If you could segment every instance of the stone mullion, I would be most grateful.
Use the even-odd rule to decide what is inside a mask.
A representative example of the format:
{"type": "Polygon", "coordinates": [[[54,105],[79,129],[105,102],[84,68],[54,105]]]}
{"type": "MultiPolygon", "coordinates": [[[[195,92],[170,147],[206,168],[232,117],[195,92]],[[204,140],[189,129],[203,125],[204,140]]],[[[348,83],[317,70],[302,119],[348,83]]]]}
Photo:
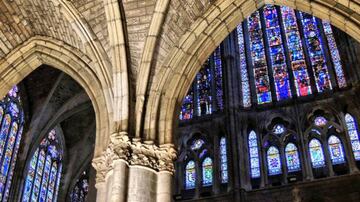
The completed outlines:
{"type": "Polygon", "coordinates": [[[225,99],[226,103],[225,111],[229,120],[227,120],[225,137],[226,137],[228,165],[228,190],[234,189],[238,189],[240,186],[239,178],[242,179],[239,175],[239,165],[237,164],[239,156],[240,156],[237,151],[237,142],[242,142],[236,140],[236,134],[238,134],[238,124],[235,124],[238,122],[235,110],[237,108],[239,101],[239,95],[237,90],[240,85],[238,77],[239,73],[239,68],[233,68],[237,66],[237,62],[236,57],[236,53],[233,49],[235,40],[234,33],[233,31],[226,40],[227,43],[224,43],[225,67],[224,81],[226,81],[224,94],[227,99],[225,99]],[[227,76],[231,74],[233,76],[227,76]]]}
{"type": "Polygon", "coordinates": [[[334,172],[332,163],[329,149],[328,144],[328,140],[327,142],[328,136],[327,134],[322,134],[323,138],[322,136],[322,145],[324,153],[326,165],[328,169],[328,174],[330,177],[334,176],[334,172]]]}
{"type": "MultiPolygon", "coordinates": [[[[301,121],[299,117],[300,116],[296,116],[296,129],[298,136],[300,140],[297,145],[299,149],[298,150],[300,158],[302,172],[303,178],[305,178],[307,180],[311,180],[313,179],[313,175],[311,165],[309,154],[308,143],[308,136],[307,138],[302,130],[301,121]]],[[[299,114],[299,108],[297,104],[295,104],[295,114],[299,114]]]]}
{"type": "Polygon", "coordinates": [[[282,184],[286,184],[288,183],[287,180],[287,175],[288,177],[286,165],[285,150],[284,152],[285,147],[284,143],[281,142],[279,146],[280,154],[281,165],[282,173],[282,184]]]}

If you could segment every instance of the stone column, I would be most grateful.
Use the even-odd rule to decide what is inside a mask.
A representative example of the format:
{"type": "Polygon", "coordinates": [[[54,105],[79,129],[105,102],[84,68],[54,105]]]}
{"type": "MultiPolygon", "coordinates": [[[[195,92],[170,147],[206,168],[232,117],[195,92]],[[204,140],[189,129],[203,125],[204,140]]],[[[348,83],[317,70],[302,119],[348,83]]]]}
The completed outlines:
{"type": "Polygon", "coordinates": [[[130,141],[127,134],[115,133],[110,136],[110,143],[106,151],[101,156],[94,159],[93,162],[93,166],[97,172],[96,183],[95,187],[97,188],[97,201],[103,201],[122,202],[127,200],[126,195],[127,191],[128,167],[128,163],[127,161],[130,154],[130,141]]]}
{"type": "Polygon", "coordinates": [[[112,202],[139,202],[156,201],[163,202],[172,201],[172,182],[174,170],[174,166],[173,162],[176,157],[176,152],[172,144],[157,146],[151,141],[142,143],[140,139],[136,139],[130,140],[126,134],[116,133],[110,136],[110,143],[104,154],[98,157],[93,160],[93,165],[97,172],[96,184],[97,192],[97,201],[112,202]]]}
{"type": "Polygon", "coordinates": [[[131,146],[131,152],[132,150],[130,161],[128,196],[128,202],[156,201],[163,202],[172,201],[172,178],[174,171],[174,166],[173,162],[176,157],[176,152],[172,144],[157,146],[151,141],[147,141],[143,143],[138,139],[134,139],[131,146]]]}

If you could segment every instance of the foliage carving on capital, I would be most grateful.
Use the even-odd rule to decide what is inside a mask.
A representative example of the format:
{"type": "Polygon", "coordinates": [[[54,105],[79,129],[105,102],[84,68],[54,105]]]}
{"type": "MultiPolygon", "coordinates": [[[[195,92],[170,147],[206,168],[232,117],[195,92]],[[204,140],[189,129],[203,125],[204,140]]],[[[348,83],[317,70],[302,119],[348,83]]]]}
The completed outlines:
{"type": "Polygon", "coordinates": [[[160,146],[158,152],[155,154],[157,154],[158,164],[158,170],[161,171],[168,171],[172,173],[176,172],[175,171],[173,162],[175,161],[177,157],[177,153],[175,148],[174,145],[170,144],[165,144],[167,145],[162,145],[160,146]]]}
{"type": "Polygon", "coordinates": [[[135,165],[140,165],[148,167],[157,170],[157,162],[156,155],[155,151],[157,150],[157,146],[153,144],[148,144],[140,143],[142,142],[138,139],[133,139],[133,141],[131,145],[131,151],[132,151],[131,155],[130,164],[135,165]]]}
{"type": "Polygon", "coordinates": [[[130,155],[130,147],[131,143],[129,138],[127,134],[119,133],[115,133],[110,136],[110,140],[109,149],[111,150],[112,154],[112,158],[111,158],[113,161],[119,159],[128,160],[130,155]]]}
{"type": "Polygon", "coordinates": [[[104,182],[107,171],[108,170],[106,165],[107,163],[105,155],[102,155],[98,157],[93,159],[92,164],[92,165],[96,171],[96,182],[104,182]]]}

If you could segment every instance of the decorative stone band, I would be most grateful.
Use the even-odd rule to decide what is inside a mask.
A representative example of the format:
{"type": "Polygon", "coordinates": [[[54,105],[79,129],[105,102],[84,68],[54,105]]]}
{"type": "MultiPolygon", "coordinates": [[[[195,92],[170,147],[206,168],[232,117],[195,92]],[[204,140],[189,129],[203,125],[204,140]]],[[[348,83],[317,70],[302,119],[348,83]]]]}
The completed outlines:
{"type": "Polygon", "coordinates": [[[176,158],[177,154],[175,149],[172,144],[164,144],[159,147],[154,144],[154,142],[150,141],[142,143],[140,139],[134,139],[130,140],[127,134],[121,133],[115,133],[110,136],[110,142],[108,148],[104,151],[103,155],[93,159],[92,165],[97,170],[96,181],[99,182],[104,182],[105,180],[106,173],[113,169],[113,163],[117,160],[121,159],[125,161],[129,162],[130,165],[139,165],[148,167],[157,171],[167,171],[172,173],[175,171],[173,162],[176,158]]]}

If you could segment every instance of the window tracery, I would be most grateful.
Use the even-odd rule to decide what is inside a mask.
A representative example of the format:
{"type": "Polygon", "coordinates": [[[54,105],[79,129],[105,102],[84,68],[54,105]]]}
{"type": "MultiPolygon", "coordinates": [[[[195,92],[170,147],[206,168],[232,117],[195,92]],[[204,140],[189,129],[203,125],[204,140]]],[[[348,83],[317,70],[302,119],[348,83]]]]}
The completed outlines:
{"type": "Polygon", "coordinates": [[[282,173],[281,168],[281,163],[280,156],[278,148],[274,146],[270,146],[267,151],[267,158],[268,172],[270,176],[273,175],[277,175],[282,173]]]}
{"type": "Polygon", "coordinates": [[[355,160],[360,160],[360,144],[359,140],[358,129],[355,120],[350,114],[346,114],[345,117],[346,125],[348,132],[349,137],[351,142],[352,149],[355,160]]]}
{"type": "Polygon", "coordinates": [[[318,140],[314,138],[310,141],[309,146],[310,156],[313,169],[314,168],[324,167],[325,165],[325,160],[323,151],[322,146],[322,145],[319,140],[318,140]]]}
{"type": "Polygon", "coordinates": [[[207,157],[203,160],[202,167],[203,186],[211,186],[213,182],[213,166],[212,159],[209,157],[207,157]]]}
{"type": "Polygon", "coordinates": [[[333,165],[345,163],[345,159],[341,142],[339,138],[334,135],[331,135],[328,140],[329,149],[330,153],[330,155],[332,162],[333,165]]]}
{"type": "Polygon", "coordinates": [[[249,135],[248,142],[249,151],[250,161],[250,173],[252,178],[256,178],[260,177],[260,170],[259,153],[258,148],[257,137],[256,133],[253,131],[251,131],[249,135]]]}
{"type": "Polygon", "coordinates": [[[0,167],[0,201],[7,201],[9,194],[11,183],[16,161],[22,135],[24,122],[24,114],[22,109],[20,97],[18,92],[19,90],[17,86],[14,86],[8,93],[0,102],[0,167]]]}
{"type": "Polygon", "coordinates": [[[22,198],[22,202],[31,201],[57,201],[57,195],[61,176],[62,166],[62,149],[55,130],[53,128],[48,134],[41,142],[32,157],[29,164],[25,180],[22,198]]]}

